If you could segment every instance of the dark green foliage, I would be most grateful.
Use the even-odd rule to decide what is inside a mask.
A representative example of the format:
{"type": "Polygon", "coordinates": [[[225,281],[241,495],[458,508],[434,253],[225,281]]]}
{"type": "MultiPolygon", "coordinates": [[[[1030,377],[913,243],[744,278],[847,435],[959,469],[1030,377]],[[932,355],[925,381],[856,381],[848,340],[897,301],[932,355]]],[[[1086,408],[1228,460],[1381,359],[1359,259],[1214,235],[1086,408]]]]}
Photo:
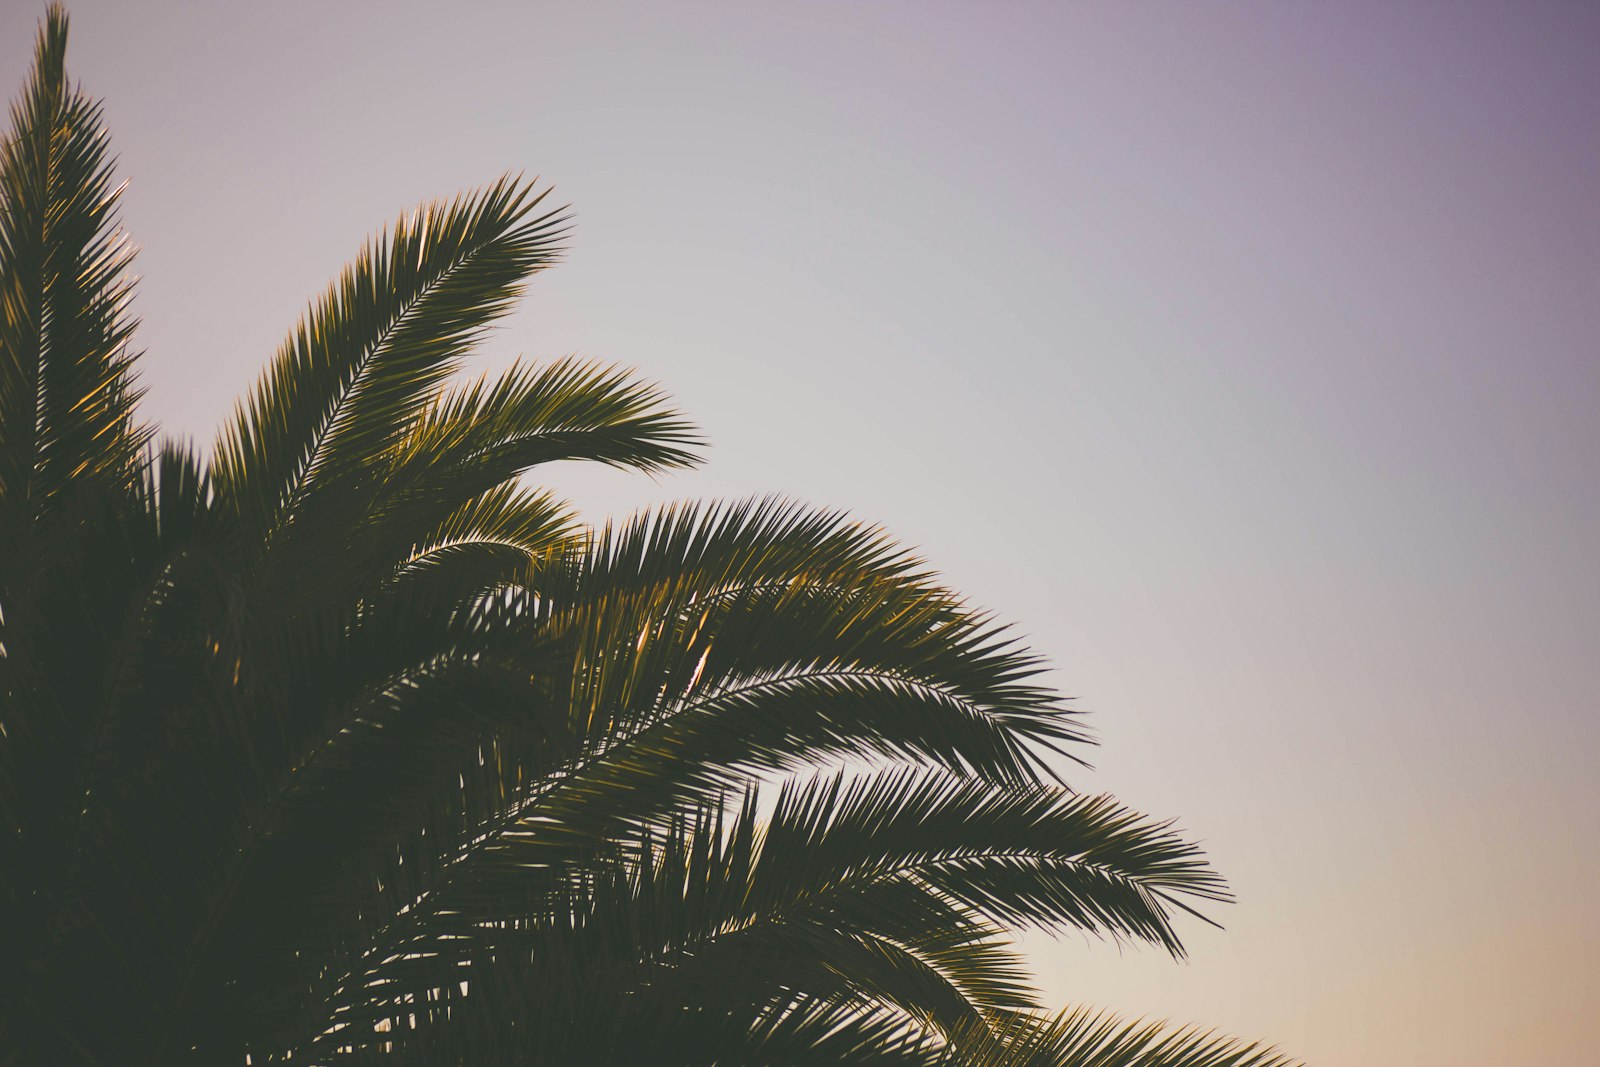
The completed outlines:
{"type": "Polygon", "coordinates": [[[517,365],[495,380],[450,383],[477,338],[560,253],[564,219],[530,183],[507,177],[482,192],[424,206],[371,243],[304,319],[207,454],[152,438],[136,417],[127,265],[98,107],[65,80],[66,17],[51,9],[0,166],[0,1063],[853,1064],[1153,1064],[1265,1067],[1280,1060],[1226,1042],[1072,1015],[1043,1021],[1008,929],[1075,929],[1182,952],[1174,918],[1227,894],[1192,844],[1108,799],[1075,795],[1054,774],[1086,739],[1073,713],[1040,683],[1037,659],[876,530],[778,500],[671,507],[592,530],[565,503],[520,481],[541,463],[579,458],[654,473],[695,463],[696,436],[659,391],[627,372],[574,360],[517,365]]]}

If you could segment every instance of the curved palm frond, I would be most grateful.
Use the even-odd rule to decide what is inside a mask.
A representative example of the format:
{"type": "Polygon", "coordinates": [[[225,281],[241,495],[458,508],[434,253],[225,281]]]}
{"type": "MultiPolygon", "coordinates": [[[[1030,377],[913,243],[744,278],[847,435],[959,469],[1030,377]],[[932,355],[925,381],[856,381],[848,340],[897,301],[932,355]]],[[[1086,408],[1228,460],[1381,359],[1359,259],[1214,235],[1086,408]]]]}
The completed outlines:
{"type": "MultiPolygon", "coordinates": [[[[343,478],[334,492],[323,493],[317,520],[340,532],[343,542],[331,547],[329,535],[318,539],[324,559],[281,553],[277,571],[293,581],[289,601],[298,612],[344,603],[390,577],[396,567],[463,541],[482,540],[458,524],[491,508],[507,518],[507,493],[517,493],[513,480],[542,464],[563,460],[584,460],[651,472],[692,465],[697,437],[658,390],[617,369],[563,359],[544,367],[519,363],[495,381],[435,393],[416,413],[402,441],[363,470],[358,484],[343,478]]],[[[527,541],[530,525],[524,521],[521,543],[529,554],[542,555],[573,539],[579,531],[574,521],[551,515],[540,526],[541,540],[527,541]]],[[[535,497],[523,493],[525,507],[535,497]]]]}
{"type": "Polygon", "coordinates": [[[357,984],[346,989],[329,1040],[430,1029],[475,999],[474,1011],[513,1014],[521,1004],[552,1003],[580,989],[582,1001],[688,1012],[739,1010],[746,1029],[784,995],[854,999],[864,1017],[895,1017],[922,1028],[926,1042],[969,1040],[973,1029],[1035,1004],[1019,960],[1008,950],[1005,928],[1021,921],[1149,941],[1180,952],[1169,921],[1196,901],[1226,899],[1219,882],[1193,849],[1167,829],[1109,801],[1042,786],[1027,795],[930,771],[903,770],[847,781],[836,776],[786,784],[765,819],[752,791],[733,814],[718,806],[682,813],[617,844],[604,865],[558,866],[541,854],[535,834],[520,831],[489,841],[470,890],[460,885],[376,945],[357,984]],[[504,910],[520,889],[522,907],[504,910]]]}
{"type": "Polygon", "coordinates": [[[480,193],[425,205],[377,237],[339,278],[280,349],[269,372],[217,441],[213,472],[224,494],[239,507],[245,529],[263,546],[309,518],[302,513],[315,489],[332,492],[396,446],[417,414],[491,322],[509,310],[530,274],[556,261],[567,217],[559,211],[536,213],[547,194],[509,175],[480,193]]]}

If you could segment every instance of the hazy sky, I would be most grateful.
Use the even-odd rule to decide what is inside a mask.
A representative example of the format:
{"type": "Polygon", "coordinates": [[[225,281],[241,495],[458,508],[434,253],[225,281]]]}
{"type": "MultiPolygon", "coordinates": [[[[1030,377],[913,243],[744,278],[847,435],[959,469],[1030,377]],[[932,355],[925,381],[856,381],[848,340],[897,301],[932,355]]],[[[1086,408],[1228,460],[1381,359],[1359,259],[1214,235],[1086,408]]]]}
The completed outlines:
{"type": "MultiPolygon", "coordinates": [[[[1221,932],[1189,926],[1190,961],[1073,938],[1033,946],[1050,997],[1210,1024],[1275,1041],[1321,1067],[1580,1065],[1600,1046],[1600,843],[1600,7],[1578,3],[718,4],[78,3],[68,67],[106,101],[140,263],[148,415],[205,441],[310,299],[378,226],[413,204],[517,170],[542,174],[579,213],[569,261],[545,275],[481,361],[580,352],[635,365],[672,391],[714,444],[704,470],[663,480],[560,471],[555,481],[599,516],[670,498],[775,491],[850,509],[922,548],[957,587],[1014,621],[1059,668],[1058,683],[1092,713],[1104,744],[1077,784],[1181,820],[1238,890],[1221,932]]],[[[20,85],[41,5],[9,0],[0,9],[0,86],[20,85]]]]}

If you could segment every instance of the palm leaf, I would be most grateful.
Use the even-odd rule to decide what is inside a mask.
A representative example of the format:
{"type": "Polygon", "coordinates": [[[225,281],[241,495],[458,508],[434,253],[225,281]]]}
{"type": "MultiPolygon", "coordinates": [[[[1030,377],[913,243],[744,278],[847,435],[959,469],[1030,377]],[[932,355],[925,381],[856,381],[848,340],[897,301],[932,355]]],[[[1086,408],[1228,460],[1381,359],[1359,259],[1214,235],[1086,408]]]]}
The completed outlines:
{"type": "Polygon", "coordinates": [[[1106,801],[1041,786],[1023,793],[930,771],[901,770],[846,781],[836,776],[790,783],[781,790],[769,820],[760,823],[753,793],[726,824],[720,808],[686,810],[617,843],[624,849],[609,868],[564,859],[540,839],[549,824],[529,824],[483,842],[470,865],[458,866],[449,885],[380,938],[339,1016],[372,1025],[395,1005],[454,998],[453,984],[513,960],[528,996],[582,986],[593,996],[619,997],[643,988],[716,990],[719,974],[741,966],[746,990],[790,988],[824,998],[852,992],[954,1035],[982,1014],[1032,1007],[1032,993],[1004,942],[1003,925],[1028,922],[1154,942],[1181,953],[1171,920],[1197,902],[1227,899],[1219,879],[1168,828],[1106,801]],[[761,980],[749,969],[749,960],[782,961],[773,975],[761,980]]]}
{"type": "MultiPolygon", "coordinates": [[[[695,436],[657,390],[618,370],[564,359],[541,369],[519,363],[497,379],[433,395],[397,447],[362,470],[360,480],[341,479],[338,491],[317,494],[314,523],[338,532],[300,543],[314,546],[315,551],[277,552],[274,573],[281,577],[282,613],[303,612],[321,605],[337,605],[363,595],[417,557],[447,543],[432,539],[433,533],[510,491],[509,482],[538,465],[559,460],[587,460],[651,471],[690,464],[695,436]]],[[[526,546],[535,555],[554,546],[557,530],[546,541],[526,546]]]]}
{"type": "Polygon", "coordinates": [[[279,351],[270,370],[217,441],[214,474],[225,496],[237,503],[246,530],[262,545],[283,534],[291,520],[312,521],[300,514],[318,481],[332,494],[398,443],[423,405],[489,324],[509,309],[529,275],[558,258],[565,217],[561,212],[536,213],[546,194],[508,176],[478,193],[425,205],[373,241],[315,305],[279,351]]]}
{"type": "Polygon", "coordinates": [[[52,5],[38,35],[32,79],[11,112],[11,131],[0,144],[0,506],[14,551],[31,515],[47,510],[74,481],[109,479],[112,486],[130,486],[147,433],[134,418],[133,355],[126,346],[135,324],[128,314],[133,249],[117,226],[116,210],[122,188],[114,185],[100,105],[68,84],[64,64],[68,20],[60,8],[52,5]]]}

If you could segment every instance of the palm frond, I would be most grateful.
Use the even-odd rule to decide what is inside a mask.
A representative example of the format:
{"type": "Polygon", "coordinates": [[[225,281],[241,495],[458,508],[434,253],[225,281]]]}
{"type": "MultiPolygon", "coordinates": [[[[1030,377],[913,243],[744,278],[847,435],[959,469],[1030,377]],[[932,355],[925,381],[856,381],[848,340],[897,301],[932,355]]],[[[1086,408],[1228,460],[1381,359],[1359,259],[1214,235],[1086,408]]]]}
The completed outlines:
{"type": "Polygon", "coordinates": [[[570,357],[542,366],[519,362],[493,380],[486,378],[443,393],[420,415],[402,449],[401,467],[411,456],[464,472],[483,464],[492,483],[502,481],[544,462],[566,459],[585,459],[652,473],[694,464],[699,440],[691,425],[672,409],[659,389],[618,368],[570,357]]]}
{"type": "Polygon", "coordinates": [[[426,402],[486,327],[510,308],[530,274],[556,261],[566,218],[560,211],[536,213],[546,195],[518,179],[507,176],[481,192],[423,206],[374,240],[313,307],[279,351],[270,370],[217,440],[214,474],[225,495],[239,507],[244,527],[260,544],[282,534],[319,480],[330,494],[397,444],[426,402]]]}
{"type": "Polygon", "coordinates": [[[573,701],[597,731],[612,732],[703,701],[799,673],[870,674],[927,686],[988,715],[1014,736],[1047,748],[1087,739],[1053,692],[1035,683],[1041,665],[982,613],[971,610],[922,571],[920,562],[874,530],[833,514],[773,499],[710,506],[676,505],[600,530],[576,567],[544,571],[533,578],[539,596],[574,605],[569,624],[584,645],[573,701]]]}
{"type": "MultiPolygon", "coordinates": [[[[307,522],[331,532],[313,539],[294,538],[311,551],[276,551],[272,570],[283,615],[361,597],[417,556],[443,544],[430,535],[511,490],[508,483],[537,465],[560,460],[585,460],[650,471],[691,464],[694,435],[657,390],[618,370],[566,359],[542,368],[519,363],[498,378],[436,395],[422,411],[402,441],[356,481],[341,479],[337,492],[318,492],[307,522]]],[[[555,529],[550,540],[527,547],[535,555],[554,546],[555,529]]]]}
{"type": "Polygon", "coordinates": [[[1172,920],[1198,902],[1225,900],[1227,892],[1192,847],[1156,823],[1108,801],[1044,786],[1022,791],[915,769],[788,782],[764,822],[752,792],[730,816],[719,805],[682,811],[582,860],[549,848],[549,821],[525,822],[483,841],[418,908],[382,934],[347,992],[343,1018],[371,1023],[390,1005],[454,997],[446,988],[496,959],[515,959],[524,989],[587,987],[595,997],[651,988],[715,990],[721,973],[743,966],[745,989],[761,990],[749,959],[782,961],[769,981],[822,998],[851,993],[952,1035],[986,1014],[1033,1007],[1033,993],[1006,942],[1005,928],[1021,923],[1148,941],[1182,953],[1172,920]],[[608,866],[594,866],[598,855],[613,856],[608,866]]]}
{"type": "Polygon", "coordinates": [[[71,484],[87,479],[125,488],[131,485],[147,433],[135,421],[134,357],[127,345],[135,323],[128,313],[133,249],[117,225],[116,208],[122,189],[114,184],[100,104],[67,83],[64,61],[68,32],[66,13],[52,5],[38,34],[32,78],[11,113],[11,130],[0,145],[0,504],[15,552],[26,516],[47,510],[71,484]]]}
{"type": "Polygon", "coordinates": [[[1022,923],[1049,928],[1067,927],[1158,944],[1179,956],[1184,951],[1171,922],[1178,913],[1197,915],[1196,904],[1231,899],[1221,879],[1208,866],[1197,848],[1170,831],[1170,824],[1149,819],[1102,796],[1081,796],[1057,787],[1003,788],[934,771],[910,769],[868,774],[851,780],[836,776],[789,784],[780,795],[765,837],[761,861],[771,865],[765,883],[798,893],[826,890],[896,874],[914,877],[945,897],[972,908],[1007,926],[1022,923]]]}
{"type": "Polygon", "coordinates": [[[1300,1063],[1261,1043],[1242,1041],[1193,1026],[1181,1027],[1145,1020],[1127,1021],[1109,1013],[1079,1007],[1051,1018],[1018,1014],[999,1026],[969,1027],[948,1045],[939,1063],[940,1067],[1298,1067],[1300,1063]]]}

